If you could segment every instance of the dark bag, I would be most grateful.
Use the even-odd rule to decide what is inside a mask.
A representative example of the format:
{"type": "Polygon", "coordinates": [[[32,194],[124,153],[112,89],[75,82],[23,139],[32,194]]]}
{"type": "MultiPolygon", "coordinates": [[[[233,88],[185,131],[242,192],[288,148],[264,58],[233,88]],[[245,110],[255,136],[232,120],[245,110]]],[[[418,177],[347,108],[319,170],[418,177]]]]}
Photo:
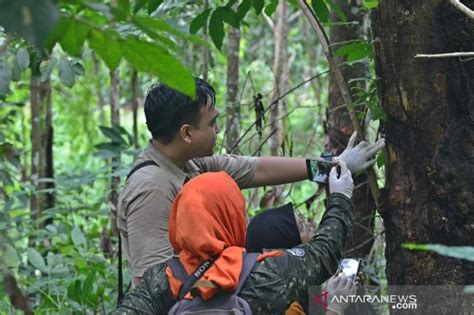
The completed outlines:
{"type": "Polygon", "coordinates": [[[174,276],[183,281],[178,297],[178,301],[171,309],[168,314],[173,315],[182,314],[180,315],[192,314],[201,315],[206,314],[211,315],[227,315],[231,314],[236,315],[252,314],[251,308],[247,302],[238,295],[251,272],[255,264],[259,253],[244,253],[243,264],[238,286],[236,290],[232,292],[218,292],[215,296],[208,300],[203,300],[197,293],[191,301],[183,298],[189,292],[193,290],[193,287],[199,279],[213,263],[214,259],[205,262],[189,277],[178,258],[172,258],[166,262],[171,269],[174,276]]]}

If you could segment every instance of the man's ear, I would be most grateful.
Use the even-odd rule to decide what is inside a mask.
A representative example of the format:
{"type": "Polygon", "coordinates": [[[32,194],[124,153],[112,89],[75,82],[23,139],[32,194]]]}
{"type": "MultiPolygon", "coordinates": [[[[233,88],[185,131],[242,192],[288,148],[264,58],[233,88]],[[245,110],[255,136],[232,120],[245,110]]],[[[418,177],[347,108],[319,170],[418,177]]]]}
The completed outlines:
{"type": "Polygon", "coordinates": [[[187,143],[190,144],[192,143],[191,130],[191,126],[188,124],[183,124],[180,129],[179,132],[179,134],[182,140],[187,143]]]}

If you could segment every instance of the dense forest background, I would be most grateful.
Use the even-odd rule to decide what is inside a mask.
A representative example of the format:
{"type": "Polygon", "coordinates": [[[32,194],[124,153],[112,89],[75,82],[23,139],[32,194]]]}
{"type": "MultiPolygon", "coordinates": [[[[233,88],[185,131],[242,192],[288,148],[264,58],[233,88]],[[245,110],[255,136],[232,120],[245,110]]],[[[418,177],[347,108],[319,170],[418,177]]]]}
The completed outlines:
{"type": "MultiPolygon", "coordinates": [[[[347,242],[346,257],[365,257],[366,283],[379,286],[417,284],[466,286],[466,292],[474,292],[473,244],[474,176],[474,59],[474,1],[442,1],[314,0],[170,1],[148,0],[74,1],[66,0],[2,1],[0,5],[0,240],[1,258],[0,313],[10,313],[14,308],[42,313],[72,312],[87,313],[110,313],[115,307],[117,291],[117,237],[113,217],[117,195],[132,162],[150,138],[144,120],[142,103],[148,87],[158,80],[192,97],[194,93],[193,75],[207,79],[216,88],[221,130],[215,154],[229,153],[258,156],[271,155],[318,157],[325,151],[340,154],[354,129],[368,142],[385,136],[388,147],[377,156],[376,168],[355,178],[354,204],[356,221],[352,237],[347,242]]],[[[317,223],[324,210],[326,187],[308,182],[245,191],[250,215],[291,200],[310,222],[317,223]]],[[[452,304],[430,306],[439,311],[462,307],[459,298],[452,304]]]]}

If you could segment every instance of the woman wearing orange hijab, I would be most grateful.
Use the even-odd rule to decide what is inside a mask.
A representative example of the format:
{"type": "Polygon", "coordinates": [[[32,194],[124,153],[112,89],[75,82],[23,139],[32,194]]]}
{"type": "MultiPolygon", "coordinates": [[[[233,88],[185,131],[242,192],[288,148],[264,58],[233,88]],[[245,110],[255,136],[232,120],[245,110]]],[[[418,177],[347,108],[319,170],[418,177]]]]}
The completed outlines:
{"type": "MultiPolygon", "coordinates": [[[[239,188],[232,178],[223,172],[200,175],[189,181],[182,189],[175,200],[170,214],[169,233],[170,240],[187,274],[192,274],[200,265],[211,257],[215,257],[214,263],[200,278],[214,287],[198,287],[202,300],[211,299],[218,291],[231,292],[237,288],[245,249],[246,237],[245,200],[239,188]]],[[[292,302],[307,294],[309,285],[319,285],[333,274],[342,255],[344,243],[352,228],[351,199],[353,185],[351,175],[345,164],[341,162],[341,174],[339,178],[335,169],[330,172],[330,188],[331,194],[328,199],[328,206],[315,235],[308,243],[285,251],[270,251],[260,254],[254,267],[238,296],[244,299],[250,306],[254,314],[280,314],[285,312],[292,302]]],[[[117,311],[118,314],[166,314],[175,303],[182,282],[175,277],[166,263],[161,263],[147,270],[140,284],[127,295],[117,311]]],[[[189,293],[185,298],[192,298],[189,293]]]]}

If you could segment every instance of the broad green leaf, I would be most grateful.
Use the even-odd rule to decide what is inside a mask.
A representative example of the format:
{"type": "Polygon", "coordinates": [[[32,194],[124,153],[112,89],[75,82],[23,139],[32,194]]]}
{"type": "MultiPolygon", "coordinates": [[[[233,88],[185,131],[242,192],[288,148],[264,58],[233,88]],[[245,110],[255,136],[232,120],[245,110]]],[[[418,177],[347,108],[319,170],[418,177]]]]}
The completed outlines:
{"type": "Polygon", "coordinates": [[[43,258],[36,250],[32,248],[28,248],[27,250],[27,254],[28,260],[32,266],[33,265],[36,268],[43,272],[47,273],[47,270],[44,259],[43,258]]]}
{"type": "Polygon", "coordinates": [[[119,64],[122,57],[122,53],[118,39],[118,34],[112,31],[104,33],[97,31],[92,31],[89,40],[89,44],[91,48],[95,51],[106,64],[111,71],[115,70],[119,64]]]}
{"type": "Polygon", "coordinates": [[[160,5],[163,3],[163,0],[149,0],[148,3],[148,13],[150,14],[154,12],[158,7],[160,5]]]}
{"type": "Polygon", "coordinates": [[[239,28],[239,19],[236,12],[229,7],[225,6],[226,7],[221,7],[216,9],[216,11],[219,10],[223,11],[222,12],[222,20],[235,28],[239,28]]]}
{"type": "Polygon", "coordinates": [[[320,21],[324,23],[328,22],[330,14],[326,4],[324,0],[312,0],[311,5],[312,3],[312,7],[316,14],[316,15],[320,21]]]}
{"type": "Polygon", "coordinates": [[[328,1],[328,3],[331,8],[336,14],[342,22],[347,22],[347,18],[346,14],[345,14],[337,3],[332,1],[328,1]]]}
{"type": "Polygon", "coordinates": [[[125,15],[129,15],[130,13],[130,0],[118,0],[118,9],[124,13],[125,15]]]}
{"type": "Polygon", "coordinates": [[[257,15],[258,15],[262,12],[262,8],[263,10],[265,4],[265,0],[252,0],[252,4],[254,8],[257,15]]]}
{"type": "Polygon", "coordinates": [[[70,62],[67,58],[63,56],[59,61],[59,66],[58,64],[59,72],[59,76],[63,84],[69,87],[73,86],[75,82],[75,75],[74,70],[70,62]]]}
{"type": "Polygon", "coordinates": [[[364,0],[363,2],[363,6],[367,9],[372,9],[376,8],[379,4],[379,0],[364,0]]]}
{"type": "Polygon", "coordinates": [[[239,21],[242,21],[250,9],[252,5],[252,0],[242,0],[237,9],[237,14],[239,21]]]}
{"type": "Polygon", "coordinates": [[[449,246],[437,244],[423,244],[403,243],[402,248],[413,250],[428,251],[432,251],[441,255],[455,258],[468,260],[470,261],[474,261],[474,246],[449,246]]]}
{"type": "Polygon", "coordinates": [[[48,36],[44,41],[44,47],[50,52],[51,52],[56,43],[59,42],[66,33],[71,25],[73,20],[67,17],[60,17],[60,18],[48,36]]]}
{"type": "Polygon", "coordinates": [[[346,56],[348,61],[351,62],[359,60],[372,55],[372,47],[369,43],[365,42],[356,42],[354,43],[350,43],[343,46],[336,51],[335,55],[339,57],[346,56]]]}
{"type": "Polygon", "coordinates": [[[277,0],[271,0],[271,2],[266,6],[264,11],[267,16],[271,16],[275,11],[277,7],[279,1],[277,0]]]}
{"type": "Polygon", "coordinates": [[[3,96],[9,93],[10,90],[9,85],[10,87],[10,82],[12,78],[12,70],[9,64],[5,61],[1,59],[0,60],[0,96],[3,96]]]}
{"type": "Polygon", "coordinates": [[[69,26],[63,36],[60,40],[60,44],[64,51],[68,52],[72,56],[77,57],[81,57],[81,49],[84,42],[87,36],[91,29],[91,27],[75,20],[72,20],[69,26]]]}
{"type": "Polygon", "coordinates": [[[94,282],[96,281],[95,276],[95,271],[92,269],[84,281],[82,285],[82,291],[81,289],[82,294],[82,298],[84,302],[87,298],[87,297],[91,292],[92,291],[94,282]]]}
{"type": "Polygon", "coordinates": [[[137,0],[133,8],[133,14],[135,14],[140,10],[147,5],[148,1],[149,0],[137,0]]]}
{"type": "Polygon", "coordinates": [[[157,75],[160,81],[182,93],[193,98],[195,97],[195,81],[189,70],[182,65],[180,61],[171,55],[161,47],[131,37],[121,41],[121,46],[125,57],[137,70],[157,75]]]}
{"type": "Polygon", "coordinates": [[[84,245],[86,245],[87,242],[85,237],[83,233],[79,227],[75,225],[71,233],[71,238],[75,246],[84,245]]]}
{"type": "Polygon", "coordinates": [[[223,38],[225,34],[224,29],[222,13],[222,9],[221,11],[218,7],[212,14],[210,18],[209,27],[209,34],[215,45],[219,50],[221,50],[223,42],[223,38]]]}
{"type": "Polygon", "coordinates": [[[114,128],[112,128],[104,126],[99,126],[100,131],[108,138],[114,143],[119,144],[126,144],[126,143],[121,136],[119,131],[114,128]]]}
{"type": "Polygon", "coordinates": [[[12,68],[12,76],[11,80],[14,81],[19,81],[21,78],[22,71],[18,65],[17,62],[14,62],[12,68]]]}
{"type": "Polygon", "coordinates": [[[57,63],[57,62],[55,58],[52,58],[48,60],[43,60],[40,65],[41,81],[44,82],[48,80],[49,79],[52,72],[57,63]]]}
{"type": "Polygon", "coordinates": [[[16,33],[23,38],[41,48],[43,42],[52,30],[59,17],[59,11],[54,0],[17,0],[13,1],[3,0],[0,4],[0,24],[4,27],[6,32],[16,33]]]}
{"type": "Polygon", "coordinates": [[[83,2],[82,5],[91,9],[94,11],[99,12],[105,17],[108,19],[110,19],[113,17],[112,12],[110,5],[105,4],[101,3],[91,2],[83,2]]]}
{"type": "Polygon", "coordinates": [[[28,66],[30,62],[30,57],[27,49],[25,48],[20,48],[16,54],[16,62],[19,67],[21,71],[24,71],[28,66]]]}
{"type": "MultiPolygon", "coordinates": [[[[132,20],[135,24],[151,38],[163,44],[169,48],[176,51],[178,48],[177,44],[173,41],[167,36],[163,36],[160,32],[164,30],[160,26],[162,26],[160,22],[154,24],[156,19],[149,17],[139,17],[135,16],[132,20]],[[158,28],[156,24],[160,24],[159,25],[158,28]]],[[[168,33],[170,31],[164,31],[168,33]]]]}
{"type": "Polygon", "coordinates": [[[14,268],[18,267],[20,265],[20,261],[19,257],[15,248],[9,244],[5,244],[5,248],[4,255],[7,266],[14,268]]]}
{"type": "Polygon", "coordinates": [[[192,34],[195,34],[200,28],[204,27],[206,23],[208,18],[211,11],[211,9],[207,9],[194,18],[190,25],[190,30],[188,31],[192,34]]]}

